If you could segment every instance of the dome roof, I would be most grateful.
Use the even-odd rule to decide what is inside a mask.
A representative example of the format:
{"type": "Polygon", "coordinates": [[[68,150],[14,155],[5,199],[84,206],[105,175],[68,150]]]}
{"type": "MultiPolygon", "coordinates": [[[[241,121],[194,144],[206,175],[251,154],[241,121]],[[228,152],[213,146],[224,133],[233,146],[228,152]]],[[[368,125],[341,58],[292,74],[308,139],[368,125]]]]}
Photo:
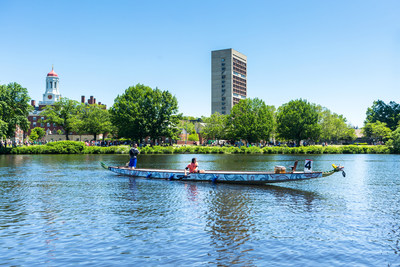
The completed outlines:
{"type": "Polygon", "coordinates": [[[48,73],[47,76],[51,76],[58,77],[58,74],[55,73],[53,69],[53,66],[51,72],[48,73]]]}

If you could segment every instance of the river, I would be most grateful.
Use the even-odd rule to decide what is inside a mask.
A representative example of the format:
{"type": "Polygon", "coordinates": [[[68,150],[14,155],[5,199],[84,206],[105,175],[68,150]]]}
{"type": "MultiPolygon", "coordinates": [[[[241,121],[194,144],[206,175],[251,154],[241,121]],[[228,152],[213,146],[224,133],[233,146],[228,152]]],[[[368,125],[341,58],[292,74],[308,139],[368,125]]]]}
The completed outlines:
{"type": "MultiPolygon", "coordinates": [[[[282,183],[271,186],[247,186],[144,179],[119,176],[100,167],[101,160],[110,165],[122,165],[128,161],[127,155],[0,155],[0,265],[45,266],[88,265],[111,266],[155,266],[159,265],[188,266],[399,266],[400,260],[400,155],[218,155],[202,154],[196,155],[201,169],[228,170],[272,170],[275,165],[291,166],[296,158],[301,162],[308,158],[315,160],[313,170],[329,170],[332,163],[345,165],[346,178],[339,173],[320,179],[282,183]]],[[[181,155],[139,155],[138,167],[155,168],[183,168],[194,155],[185,154],[181,155]]]]}

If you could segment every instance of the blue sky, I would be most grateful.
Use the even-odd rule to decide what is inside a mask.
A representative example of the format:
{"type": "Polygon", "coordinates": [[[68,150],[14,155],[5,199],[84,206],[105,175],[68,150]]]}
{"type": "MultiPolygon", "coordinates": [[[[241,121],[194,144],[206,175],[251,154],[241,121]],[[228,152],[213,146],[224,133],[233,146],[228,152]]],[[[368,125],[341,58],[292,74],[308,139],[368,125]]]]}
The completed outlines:
{"type": "Polygon", "coordinates": [[[98,101],[111,106],[116,96],[123,93],[126,88],[139,83],[169,91],[177,97],[180,110],[184,115],[209,116],[211,111],[211,50],[233,48],[248,56],[248,96],[261,98],[269,105],[279,106],[293,99],[303,98],[326,107],[332,111],[345,116],[351,124],[361,127],[365,118],[366,109],[377,99],[400,102],[400,1],[306,1],[95,1],[10,1],[0,0],[0,85],[15,81],[27,88],[32,99],[40,101],[45,90],[45,77],[53,65],[60,78],[60,91],[62,96],[77,100],[83,95],[96,97],[98,101]]]}

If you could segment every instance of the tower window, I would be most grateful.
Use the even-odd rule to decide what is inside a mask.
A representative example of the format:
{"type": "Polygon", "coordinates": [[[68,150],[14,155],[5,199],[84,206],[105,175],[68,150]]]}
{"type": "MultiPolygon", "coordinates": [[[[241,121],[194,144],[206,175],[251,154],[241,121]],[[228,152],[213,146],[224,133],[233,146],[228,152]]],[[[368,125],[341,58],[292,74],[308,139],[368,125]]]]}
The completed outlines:
{"type": "Polygon", "coordinates": [[[52,81],[50,81],[50,88],[52,88],[53,84],[52,86],[52,81]]]}

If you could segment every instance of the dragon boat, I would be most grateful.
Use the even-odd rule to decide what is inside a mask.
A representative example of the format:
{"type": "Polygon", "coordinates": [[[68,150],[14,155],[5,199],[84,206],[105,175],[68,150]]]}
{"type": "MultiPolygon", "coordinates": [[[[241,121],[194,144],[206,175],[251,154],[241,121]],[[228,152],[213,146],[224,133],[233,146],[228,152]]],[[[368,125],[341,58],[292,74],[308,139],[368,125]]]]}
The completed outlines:
{"type": "Polygon", "coordinates": [[[101,163],[102,167],[120,175],[153,179],[173,180],[194,181],[204,182],[223,183],[259,185],[263,185],[273,183],[293,181],[313,179],[327,177],[337,172],[342,172],[342,175],[345,177],[344,167],[332,164],[333,169],[325,172],[311,171],[310,172],[304,171],[295,171],[296,167],[292,167],[292,171],[287,172],[281,168],[275,167],[275,172],[253,171],[223,171],[207,170],[200,173],[191,173],[186,175],[184,170],[152,169],[144,169],[140,168],[136,169],[132,169],[124,166],[108,166],[102,162],[101,163]]]}

